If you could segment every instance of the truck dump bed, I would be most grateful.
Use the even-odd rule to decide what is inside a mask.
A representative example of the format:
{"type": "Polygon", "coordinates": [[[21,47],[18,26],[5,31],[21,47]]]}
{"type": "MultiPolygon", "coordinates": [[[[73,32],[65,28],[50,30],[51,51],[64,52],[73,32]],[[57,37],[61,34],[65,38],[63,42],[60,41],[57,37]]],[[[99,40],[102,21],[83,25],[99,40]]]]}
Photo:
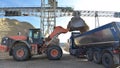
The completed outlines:
{"type": "Polygon", "coordinates": [[[120,31],[119,30],[120,26],[119,28],[120,23],[118,22],[114,22],[107,24],[98,28],[92,30],[84,33],[83,34],[79,34],[79,32],[77,36],[73,36],[75,34],[73,32],[73,35],[72,34],[74,41],[75,46],[111,46],[116,43],[116,46],[119,45],[119,38],[120,38],[119,33],[120,31]],[[102,44],[104,45],[101,45],[102,44]]]}

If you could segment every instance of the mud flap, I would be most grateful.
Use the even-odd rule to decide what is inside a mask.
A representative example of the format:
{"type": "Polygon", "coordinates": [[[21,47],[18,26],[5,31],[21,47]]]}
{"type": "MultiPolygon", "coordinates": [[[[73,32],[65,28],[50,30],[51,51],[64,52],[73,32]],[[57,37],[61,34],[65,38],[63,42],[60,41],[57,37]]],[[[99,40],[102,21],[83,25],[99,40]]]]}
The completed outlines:
{"type": "Polygon", "coordinates": [[[114,54],[113,56],[114,64],[116,65],[120,65],[120,54],[114,54]]]}
{"type": "Polygon", "coordinates": [[[78,49],[73,49],[71,48],[69,49],[70,55],[76,56],[78,51],[78,49]]]}

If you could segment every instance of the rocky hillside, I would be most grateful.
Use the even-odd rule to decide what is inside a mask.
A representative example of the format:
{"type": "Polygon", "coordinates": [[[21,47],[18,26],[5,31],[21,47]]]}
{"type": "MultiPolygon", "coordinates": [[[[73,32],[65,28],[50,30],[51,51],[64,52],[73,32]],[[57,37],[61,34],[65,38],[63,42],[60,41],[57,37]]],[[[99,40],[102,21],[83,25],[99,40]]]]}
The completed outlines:
{"type": "Polygon", "coordinates": [[[34,28],[32,25],[27,22],[21,22],[17,20],[14,19],[2,18],[0,20],[0,41],[1,43],[1,38],[5,36],[10,36],[17,35],[18,32],[21,32],[23,36],[24,35],[28,32],[29,27],[30,28],[34,28]]]}

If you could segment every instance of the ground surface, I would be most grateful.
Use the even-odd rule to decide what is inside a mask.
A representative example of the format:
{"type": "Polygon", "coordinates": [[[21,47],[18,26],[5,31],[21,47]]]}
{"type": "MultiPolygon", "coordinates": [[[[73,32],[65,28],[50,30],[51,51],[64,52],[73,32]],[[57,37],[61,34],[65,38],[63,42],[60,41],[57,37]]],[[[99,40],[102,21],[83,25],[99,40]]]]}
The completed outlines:
{"type": "Polygon", "coordinates": [[[85,59],[79,59],[69,55],[70,54],[64,54],[61,60],[55,61],[48,60],[46,56],[45,55],[41,56],[34,56],[31,60],[22,62],[18,62],[13,60],[12,57],[4,58],[3,56],[5,56],[5,54],[1,55],[2,57],[0,58],[0,68],[104,68],[102,65],[96,64],[92,62],[90,62],[85,59]]]}

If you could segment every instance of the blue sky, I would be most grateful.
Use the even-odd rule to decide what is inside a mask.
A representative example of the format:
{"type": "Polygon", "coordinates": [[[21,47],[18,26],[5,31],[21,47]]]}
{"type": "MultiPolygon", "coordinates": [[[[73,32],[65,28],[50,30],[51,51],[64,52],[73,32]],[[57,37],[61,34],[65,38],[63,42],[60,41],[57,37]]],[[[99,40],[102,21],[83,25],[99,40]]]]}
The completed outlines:
{"type": "MultiPolygon", "coordinates": [[[[111,11],[120,11],[120,4],[119,6],[120,0],[57,0],[58,2],[58,6],[60,6],[69,7],[69,6],[74,8],[76,10],[96,10],[111,11]]],[[[15,1],[11,0],[0,0],[0,7],[39,7],[41,3],[40,1],[42,0],[13,0],[15,1]]],[[[21,21],[27,21],[34,25],[35,27],[39,27],[39,25],[38,25],[40,21],[40,18],[38,17],[23,17],[25,18],[21,17],[10,17],[21,21]]],[[[62,20],[60,19],[64,19],[66,18],[68,20],[71,18],[69,17],[64,17],[62,18],[57,18],[57,20],[58,22],[62,20]]],[[[57,23],[59,25],[61,25],[61,23],[57,23]]]]}
{"type": "MultiPolygon", "coordinates": [[[[120,0],[57,0],[58,2],[58,6],[72,7],[76,10],[96,10],[100,11],[98,10],[107,11],[116,11],[120,12],[120,0]]],[[[40,5],[40,1],[42,0],[0,0],[0,7],[39,7],[40,5]]],[[[35,27],[39,28],[39,26],[40,18],[38,17],[23,17],[25,18],[21,17],[10,17],[21,21],[27,21],[34,25],[35,27]]],[[[62,26],[66,28],[68,23],[71,18],[72,17],[60,17],[62,18],[57,18],[57,25],[62,26]]],[[[100,25],[103,25],[112,21],[120,21],[120,19],[118,18],[99,18],[100,25]]],[[[94,26],[95,18],[93,17],[85,17],[83,18],[90,27],[90,29],[96,28],[94,26]]],[[[64,42],[69,38],[70,34],[68,33],[69,34],[61,35],[59,36],[61,40],[61,42],[64,42]],[[64,35],[66,38],[63,38],[64,35]]]]}
{"type": "Polygon", "coordinates": [[[17,7],[30,6],[39,6],[40,4],[40,0],[0,0],[0,6],[5,7],[3,6],[8,7],[17,7]]]}
{"type": "MultiPolygon", "coordinates": [[[[40,1],[42,0],[0,0],[0,7],[40,7],[41,3],[40,1]]],[[[26,21],[30,23],[37,28],[39,28],[40,24],[40,18],[38,17],[10,17],[8,18],[15,19],[16,19],[20,21],[26,21]]],[[[72,6],[73,6],[73,4],[72,0],[63,0],[65,1],[61,0],[58,0],[59,3],[58,4],[60,7],[63,6],[67,7],[72,6]],[[68,1],[69,1],[69,2],[68,3],[68,1]]],[[[67,21],[71,18],[66,18],[65,16],[66,20],[65,18],[64,23],[59,21],[63,20],[63,18],[57,18],[57,22],[58,20],[59,22],[57,25],[61,26],[67,23],[69,22],[67,21]]],[[[5,17],[0,17],[1,18],[7,18],[5,17]]],[[[64,26],[65,27],[68,25],[64,26]]],[[[46,0],[46,1],[47,1],[48,0],[46,0]]],[[[64,41],[63,40],[63,42],[64,42],[64,41]]]]}
{"type": "MultiPolygon", "coordinates": [[[[120,4],[119,6],[120,0],[57,0],[58,2],[58,6],[63,6],[67,7],[71,6],[72,7],[76,10],[96,10],[111,11],[120,11],[120,4]]],[[[42,0],[0,0],[0,7],[37,7],[35,6],[39,7],[40,5],[40,1],[42,0]]],[[[38,25],[40,21],[40,18],[38,17],[23,17],[25,18],[21,17],[10,17],[16,19],[17,19],[21,21],[27,21],[31,23],[36,27],[40,27],[38,25]]],[[[64,22],[60,20],[62,19],[65,19],[70,20],[67,18],[71,18],[69,17],[65,17],[61,18],[57,18],[57,20],[59,22],[59,21],[64,22]]],[[[56,24],[61,25],[61,23],[58,23],[56,24]]]]}
{"type": "MultiPolygon", "coordinates": [[[[13,0],[15,1],[7,0],[0,0],[0,7],[38,7],[42,4],[41,3],[40,1],[42,0],[13,0]]],[[[27,21],[34,25],[35,27],[39,28],[39,25],[38,25],[40,21],[40,18],[38,17],[23,17],[25,18],[21,17],[10,17],[12,20],[13,18],[21,21],[27,21]]],[[[73,5],[72,2],[73,4],[72,0],[64,0],[64,3],[63,0],[58,0],[59,3],[58,4],[59,6],[63,6],[68,7],[69,6],[73,6],[73,5]],[[68,3],[68,1],[69,1],[69,2],[68,3]]],[[[5,17],[0,17],[3,18],[5,17]]],[[[46,1],[47,3],[47,0],[46,1]]]]}
{"type": "MultiPolygon", "coordinates": [[[[36,7],[40,6],[40,0],[13,0],[15,1],[7,0],[0,0],[0,7],[34,7],[38,6],[36,7]]],[[[41,20],[37,17],[23,17],[25,18],[21,17],[11,17],[9,18],[13,19],[11,18],[16,19],[20,21],[25,21],[29,22],[35,26],[36,27],[40,27],[38,25],[40,21],[41,20]]],[[[3,18],[4,18],[4,17],[3,16],[3,18]]]]}

